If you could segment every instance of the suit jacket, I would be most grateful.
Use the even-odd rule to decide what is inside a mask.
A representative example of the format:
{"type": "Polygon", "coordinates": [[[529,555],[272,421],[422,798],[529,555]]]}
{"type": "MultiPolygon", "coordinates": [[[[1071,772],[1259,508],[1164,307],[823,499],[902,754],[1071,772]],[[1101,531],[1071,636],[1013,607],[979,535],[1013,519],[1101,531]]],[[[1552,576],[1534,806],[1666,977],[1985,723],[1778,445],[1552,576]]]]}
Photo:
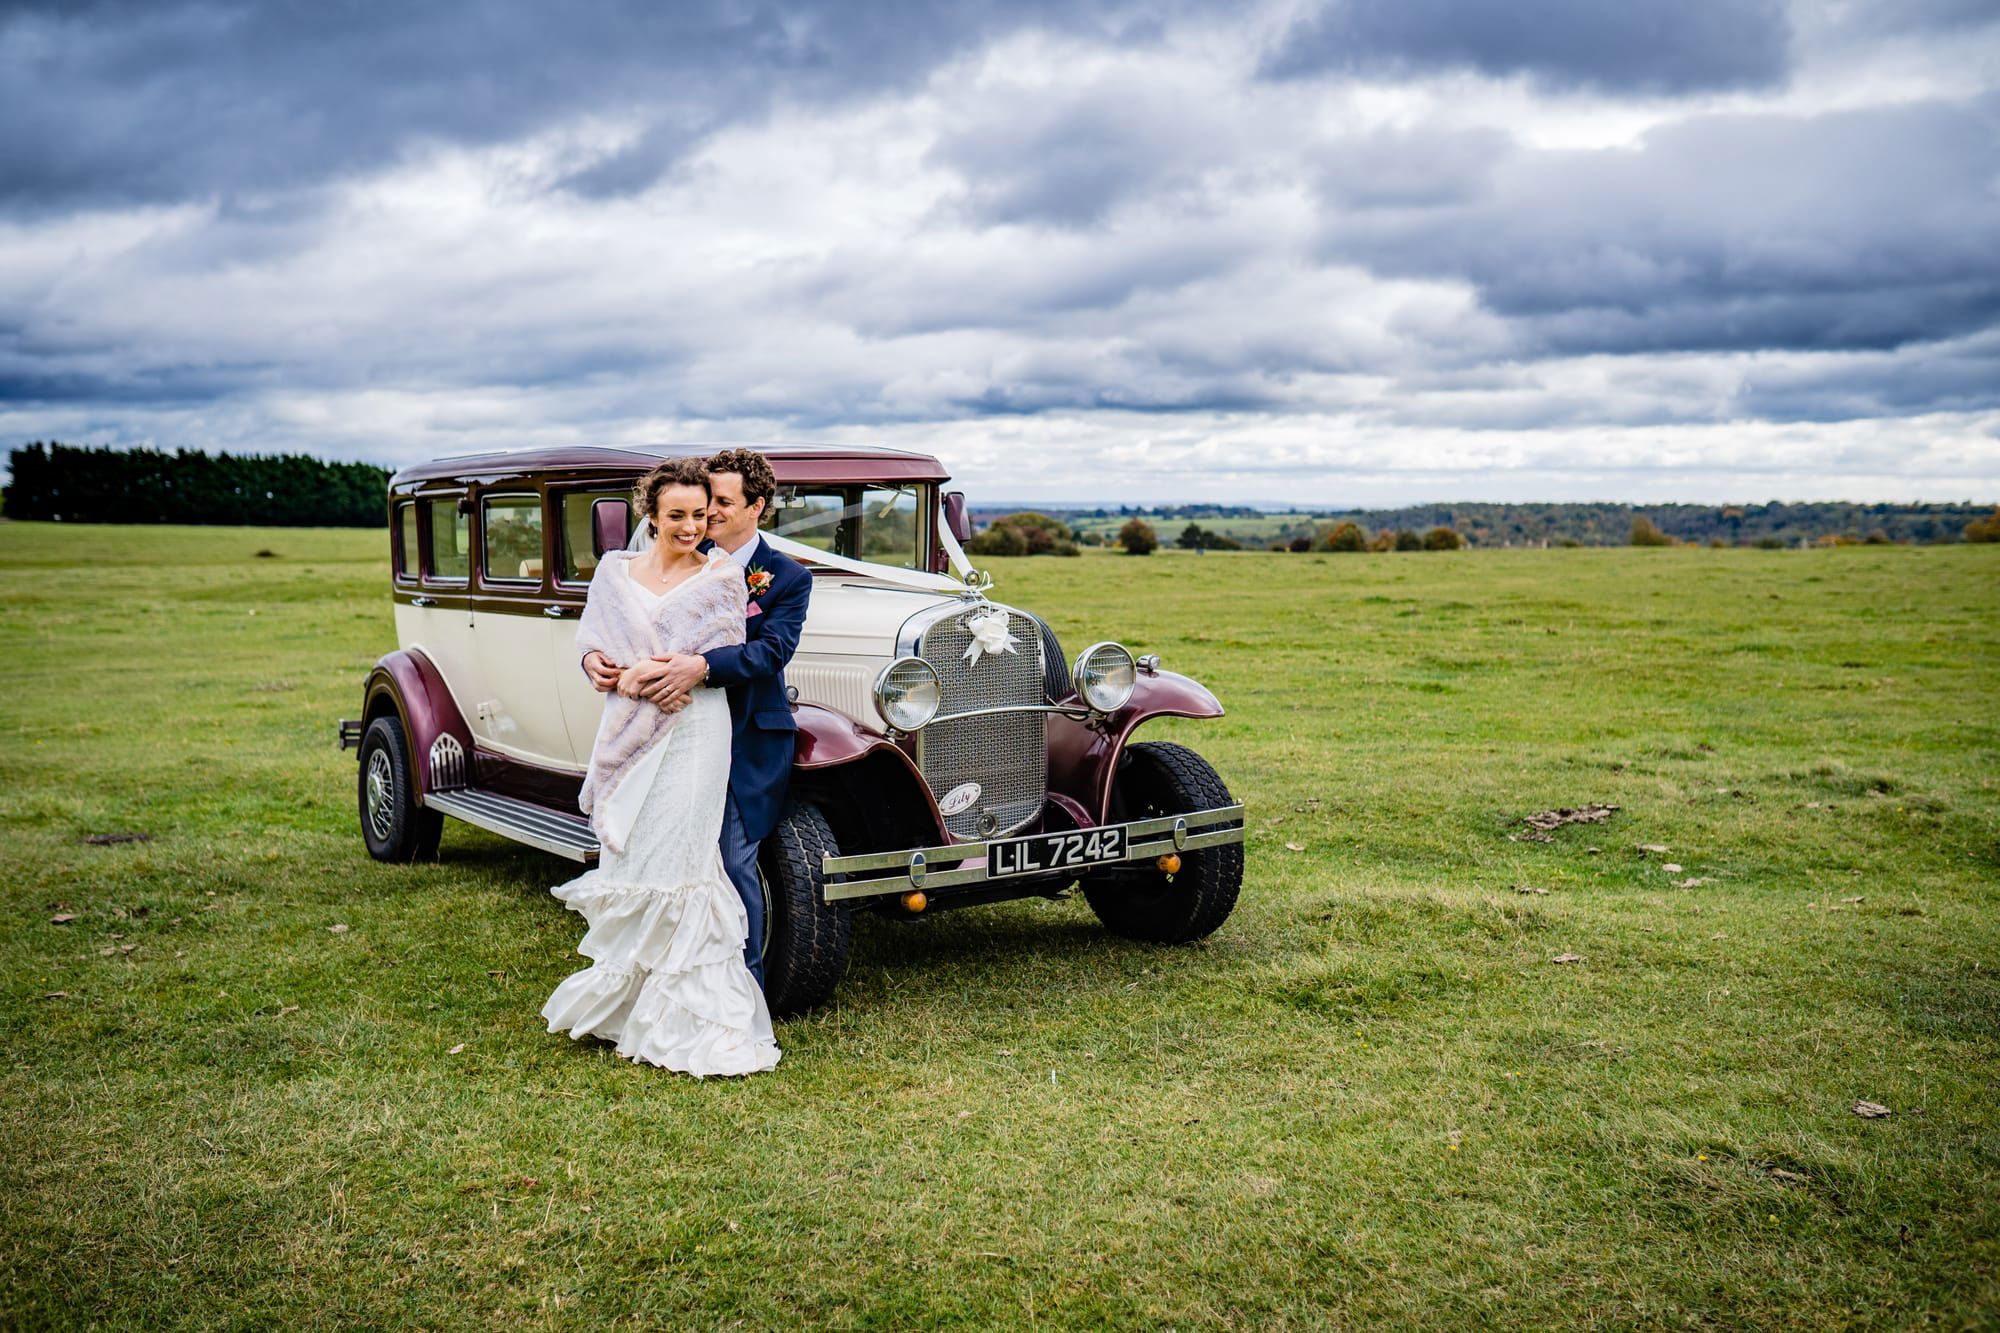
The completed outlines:
{"type": "Polygon", "coordinates": [[[702,654],[708,664],[710,684],[725,687],[732,718],[733,740],[730,785],[748,837],[759,842],[776,826],[786,799],[797,731],[782,670],[797,649],[810,598],[812,577],[804,566],[773,548],[760,535],[748,568],[770,572],[770,584],[761,595],[752,594],[744,644],[718,647],[702,654]]]}

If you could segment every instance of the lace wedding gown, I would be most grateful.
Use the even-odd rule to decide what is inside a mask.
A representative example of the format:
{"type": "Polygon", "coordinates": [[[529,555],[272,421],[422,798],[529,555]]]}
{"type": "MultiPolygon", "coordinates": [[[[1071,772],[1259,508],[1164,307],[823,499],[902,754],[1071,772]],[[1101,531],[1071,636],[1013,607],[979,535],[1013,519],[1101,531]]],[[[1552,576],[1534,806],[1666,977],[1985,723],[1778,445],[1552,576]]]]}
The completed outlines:
{"type": "Polygon", "coordinates": [[[620,1056],[699,1076],[745,1074],[771,1069],[780,1058],[766,1001],[744,962],[748,916],[720,858],[719,839],[731,759],[731,720],[725,694],[719,689],[698,688],[666,737],[638,760],[599,807],[622,807],[621,825],[630,828],[619,851],[606,841],[598,867],[551,891],[589,924],[577,951],[593,964],[562,981],[541,1010],[550,1030],[609,1039],[620,1056]]]}

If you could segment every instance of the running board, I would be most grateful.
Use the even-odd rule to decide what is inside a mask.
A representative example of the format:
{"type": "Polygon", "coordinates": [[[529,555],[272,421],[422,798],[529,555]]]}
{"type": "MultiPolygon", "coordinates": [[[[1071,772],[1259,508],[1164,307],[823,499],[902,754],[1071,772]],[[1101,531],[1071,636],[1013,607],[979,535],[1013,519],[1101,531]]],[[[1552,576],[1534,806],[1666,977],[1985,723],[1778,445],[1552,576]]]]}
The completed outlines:
{"type": "Polygon", "coordinates": [[[588,821],[579,815],[568,815],[546,807],[490,791],[469,788],[426,793],[423,799],[425,806],[516,841],[580,862],[597,861],[600,848],[588,821]]]}

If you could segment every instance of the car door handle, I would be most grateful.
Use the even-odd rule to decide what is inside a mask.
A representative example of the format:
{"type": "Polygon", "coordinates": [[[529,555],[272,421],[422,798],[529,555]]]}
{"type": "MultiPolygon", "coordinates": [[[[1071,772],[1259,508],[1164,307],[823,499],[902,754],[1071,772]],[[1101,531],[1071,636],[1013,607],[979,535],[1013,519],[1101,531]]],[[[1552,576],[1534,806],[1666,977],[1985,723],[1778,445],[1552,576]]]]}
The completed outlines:
{"type": "Polygon", "coordinates": [[[412,598],[411,605],[419,607],[428,607],[437,605],[436,599],[431,597],[418,595],[412,598]]]}
{"type": "Polygon", "coordinates": [[[544,616],[551,618],[563,618],[569,613],[569,609],[561,605],[544,605],[543,610],[544,616]]]}

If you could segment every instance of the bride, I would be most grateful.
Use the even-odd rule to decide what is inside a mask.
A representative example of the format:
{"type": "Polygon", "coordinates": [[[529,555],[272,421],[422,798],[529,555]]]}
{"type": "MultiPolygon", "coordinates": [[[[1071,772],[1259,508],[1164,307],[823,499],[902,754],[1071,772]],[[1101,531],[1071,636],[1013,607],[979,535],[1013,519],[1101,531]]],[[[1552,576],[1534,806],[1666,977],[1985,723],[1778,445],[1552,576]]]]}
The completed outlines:
{"type": "Polygon", "coordinates": [[[743,569],[723,554],[701,555],[710,495],[706,468],[698,458],[661,463],[641,479],[635,493],[636,510],[656,535],[649,550],[606,553],[591,582],[577,647],[624,666],[606,702],[578,805],[590,816],[602,849],[599,867],[551,891],[589,924],[577,951],[593,963],[560,983],[541,1011],[551,1031],[607,1038],[623,1057],[693,1074],[745,1074],[773,1068],[780,1057],[764,995],[744,963],[748,916],[725,871],[718,843],[731,761],[731,719],[723,690],[694,688],[680,711],[668,711],[642,697],[665,667],[654,655],[694,653],[745,640],[746,585],[743,569]]]}

